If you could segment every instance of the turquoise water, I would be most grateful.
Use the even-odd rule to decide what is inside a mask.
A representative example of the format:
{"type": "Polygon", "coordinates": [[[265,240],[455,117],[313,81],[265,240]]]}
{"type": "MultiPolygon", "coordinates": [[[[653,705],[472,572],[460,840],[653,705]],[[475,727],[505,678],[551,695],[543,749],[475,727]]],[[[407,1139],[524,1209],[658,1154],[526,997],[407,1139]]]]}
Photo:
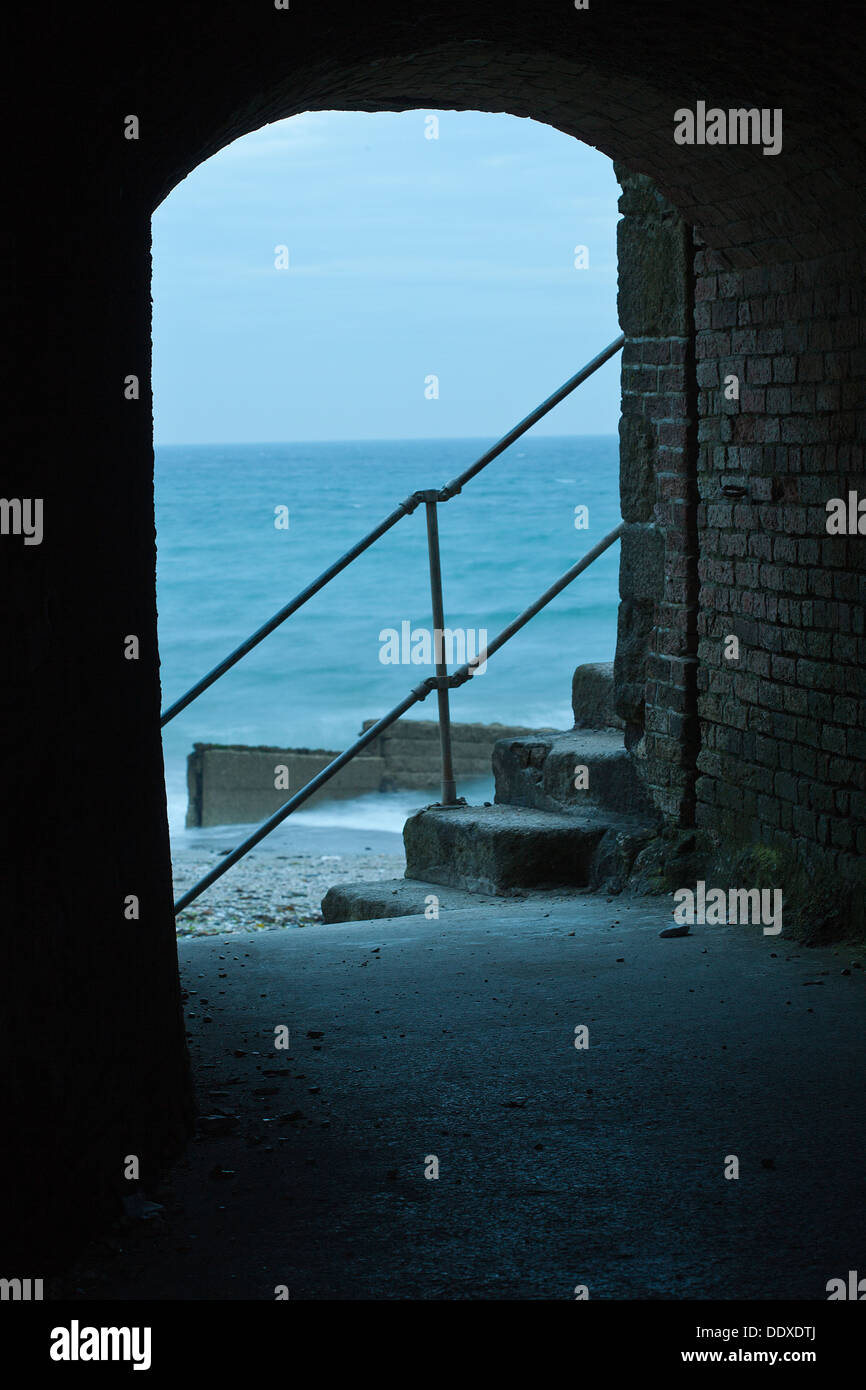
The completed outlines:
{"type": "MultiPolygon", "coordinates": [[[[237,445],[159,446],[156,453],[159,633],[163,706],[168,705],[416,488],[440,486],[468,466],[493,440],[439,440],[237,445]],[[276,507],[288,507],[289,529],[275,528],[276,507]]],[[[432,670],[418,665],[384,665],[380,660],[381,630],[431,627],[424,507],[400,523],[163,730],[170,820],[174,834],[182,826],[186,803],[185,761],[194,741],[342,748],[357,736],[363,718],[379,717],[432,670]]],[[[617,437],[535,438],[530,434],[496,460],[439,511],[446,626],[488,631],[488,640],[620,520],[617,437]],[[588,507],[588,528],[574,529],[576,506],[588,507]]],[[[573,668],[582,662],[612,660],[615,648],[619,547],[614,546],[492,659],[486,672],[452,694],[453,719],[571,727],[570,685],[573,668]]],[[[343,823],[402,825],[405,796],[334,804],[334,814],[343,823]]],[[[435,718],[435,697],[431,696],[407,717],[435,718]]],[[[327,809],[296,814],[321,821],[327,809]]]]}

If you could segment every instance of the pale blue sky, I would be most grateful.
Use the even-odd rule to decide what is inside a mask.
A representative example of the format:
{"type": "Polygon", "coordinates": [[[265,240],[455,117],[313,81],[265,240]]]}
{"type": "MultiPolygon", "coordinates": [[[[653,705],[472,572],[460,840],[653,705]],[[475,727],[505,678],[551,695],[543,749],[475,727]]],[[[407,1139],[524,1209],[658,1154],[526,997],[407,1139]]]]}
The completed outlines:
{"type": "MultiPolygon", "coordinates": [[[[311,112],[274,124],[235,142],[194,170],[158,208],[153,218],[154,378],[156,443],[194,443],[499,436],[619,334],[616,312],[616,235],[618,186],[608,157],[543,124],[506,115],[439,111],[439,139],[425,139],[431,111],[394,113],[311,112]],[[425,378],[439,376],[439,399],[425,399],[425,378]],[[275,269],[275,247],[288,247],[289,269],[275,269]],[[589,268],[574,268],[577,245],[588,247],[589,268]]],[[[619,360],[617,356],[536,429],[554,435],[616,433],[619,412],[619,360]]]]}

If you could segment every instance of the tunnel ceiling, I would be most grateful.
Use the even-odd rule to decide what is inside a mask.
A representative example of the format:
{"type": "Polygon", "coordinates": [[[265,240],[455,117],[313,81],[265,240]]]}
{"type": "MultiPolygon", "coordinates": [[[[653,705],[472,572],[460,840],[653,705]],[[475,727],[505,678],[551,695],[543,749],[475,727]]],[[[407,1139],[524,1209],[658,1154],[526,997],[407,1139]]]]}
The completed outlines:
{"type": "Polygon", "coordinates": [[[192,168],[226,144],[264,124],[309,109],[384,110],[416,108],[503,111],[549,123],[651,177],[711,245],[741,250],[741,263],[822,254],[862,225],[857,196],[864,183],[863,132],[851,128],[850,113],[862,69],[863,45],[853,25],[837,48],[815,42],[854,15],[851,5],[824,5],[818,27],[815,7],[732,4],[712,8],[673,4],[605,3],[581,12],[564,3],[544,9],[513,3],[498,4],[484,20],[455,3],[421,15],[412,7],[383,4],[334,25],[323,55],[320,12],[294,3],[288,11],[252,11],[224,5],[185,7],[171,24],[143,29],[121,91],[100,83],[113,118],[119,101],[143,122],[135,186],[156,206],[192,168]],[[783,151],[774,157],[749,146],[682,146],[673,142],[674,111],[700,102],[719,108],[764,107],[783,110],[783,151]]]}

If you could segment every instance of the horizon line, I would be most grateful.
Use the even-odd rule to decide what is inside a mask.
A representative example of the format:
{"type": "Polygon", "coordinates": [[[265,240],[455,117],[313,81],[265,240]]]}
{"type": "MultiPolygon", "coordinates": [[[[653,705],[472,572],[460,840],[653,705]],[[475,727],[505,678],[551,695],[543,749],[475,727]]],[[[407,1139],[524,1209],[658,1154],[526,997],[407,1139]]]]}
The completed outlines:
{"type": "MultiPolygon", "coordinates": [[[[154,440],[154,448],[275,446],[321,444],[361,443],[366,444],[446,443],[451,442],[477,441],[486,443],[502,437],[493,435],[448,435],[444,436],[349,436],[338,438],[266,440],[182,441],[154,440]]],[[[535,439],[618,439],[618,433],[614,431],[605,433],[591,432],[573,434],[536,434],[535,439]]]]}

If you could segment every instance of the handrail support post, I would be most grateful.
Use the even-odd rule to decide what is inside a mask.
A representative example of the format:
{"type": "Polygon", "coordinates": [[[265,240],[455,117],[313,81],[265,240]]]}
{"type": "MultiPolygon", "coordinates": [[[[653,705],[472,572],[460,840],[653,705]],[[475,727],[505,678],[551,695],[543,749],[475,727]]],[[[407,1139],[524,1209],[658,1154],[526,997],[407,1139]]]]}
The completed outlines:
{"type": "Polygon", "coordinates": [[[424,495],[426,514],[434,645],[434,653],[437,681],[437,693],[442,775],[442,804],[449,807],[457,804],[456,784],[453,767],[447,662],[444,647],[444,615],[438,521],[438,491],[432,491],[424,495]]]}

